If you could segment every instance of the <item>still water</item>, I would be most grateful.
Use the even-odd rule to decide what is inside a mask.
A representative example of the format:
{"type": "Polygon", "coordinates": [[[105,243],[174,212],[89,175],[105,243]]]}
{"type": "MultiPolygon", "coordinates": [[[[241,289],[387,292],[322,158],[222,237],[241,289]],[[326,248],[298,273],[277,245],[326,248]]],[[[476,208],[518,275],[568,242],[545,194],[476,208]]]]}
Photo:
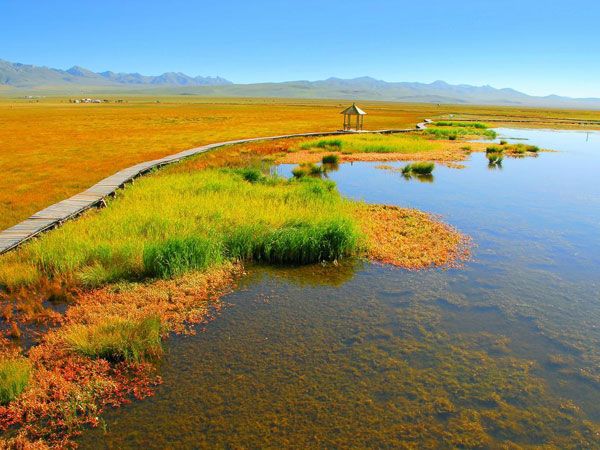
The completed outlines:
{"type": "MultiPolygon", "coordinates": [[[[379,447],[496,447],[500,445],[548,445],[563,448],[600,448],[600,132],[499,129],[499,135],[559,151],[533,158],[505,159],[501,168],[490,169],[483,154],[473,154],[463,170],[436,166],[432,183],[404,179],[399,173],[377,169],[377,163],[344,164],[329,174],[344,195],[369,202],[413,207],[434,213],[474,239],[473,260],[462,269],[410,272],[357,261],[345,261],[339,266],[316,266],[292,269],[253,268],[236,291],[224,299],[230,306],[198,336],[170,338],[160,371],[165,381],[154,397],[105,414],[106,428],[86,431],[79,442],[85,448],[379,447]]],[[[280,166],[280,173],[287,175],[292,167],[280,166]]]]}

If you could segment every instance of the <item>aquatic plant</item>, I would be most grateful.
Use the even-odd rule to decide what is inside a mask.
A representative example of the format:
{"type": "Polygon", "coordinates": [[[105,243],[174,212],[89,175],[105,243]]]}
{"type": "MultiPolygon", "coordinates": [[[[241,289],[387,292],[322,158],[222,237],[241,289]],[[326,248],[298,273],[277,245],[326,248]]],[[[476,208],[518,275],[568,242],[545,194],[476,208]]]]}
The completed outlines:
{"type": "Polygon", "coordinates": [[[501,153],[497,152],[491,152],[487,154],[488,161],[490,165],[498,165],[502,163],[503,159],[503,157],[501,153]]]}
{"type": "Polygon", "coordinates": [[[307,170],[309,175],[318,176],[322,174],[324,172],[323,167],[312,163],[307,163],[305,166],[306,170],[307,170]]]}
{"type": "Polygon", "coordinates": [[[322,158],[322,163],[325,164],[338,164],[339,162],[339,156],[334,154],[327,154],[329,155],[324,155],[322,158]]]}
{"type": "Polygon", "coordinates": [[[308,172],[304,167],[300,166],[293,169],[292,170],[292,175],[296,178],[301,178],[306,176],[307,174],[308,176],[308,172]]]}
{"type": "Polygon", "coordinates": [[[9,358],[7,359],[0,360],[0,405],[6,405],[20,395],[26,387],[28,385],[31,373],[31,364],[26,358],[9,358]]]}
{"type": "Polygon", "coordinates": [[[491,146],[488,146],[486,149],[486,154],[499,154],[503,153],[505,149],[502,147],[495,145],[491,146]]]}
{"type": "Polygon", "coordinates": [[[406,165],[402,169],[402,174],[410,174],[412,173],[420,175],[427,175],[431,174],[435,167],[435,164],[432,162],[417,162],[406,165]]]}
{"type": "Polygon", "coordinates": [[[74,325],[65,332],[64,340],[73,351],[92,358],[102,358],[112,362],[123,361],[138,362],[157,357],[162,353],[161,334],[161,320],[155,316],[151,316],[137,321],[117,317],[110,317],[99,323],[88,325],[74,325]]]}

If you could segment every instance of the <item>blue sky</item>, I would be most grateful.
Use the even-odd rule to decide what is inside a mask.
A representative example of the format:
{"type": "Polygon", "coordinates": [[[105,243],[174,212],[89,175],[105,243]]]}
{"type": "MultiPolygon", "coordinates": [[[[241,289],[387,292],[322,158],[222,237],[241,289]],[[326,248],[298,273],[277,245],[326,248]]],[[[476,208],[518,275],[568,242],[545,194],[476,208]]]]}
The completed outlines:
{"type": "Polygon", "coordinates": [[[513,88],[537,95],[600,96],[600,2],[551,0],[541,1],[395,1],[362,0],[326,1],[307,0],[297,1],[152,1],[122,0],[118,1],[0,0],[0,59],[63,68],[80,65],[95,71],[111,70],[155,75],[167,71],[180,71],[192,75],[218,75],[240,83],[305,79],[314,80],[334,76],[346,78],[368,75],[388,81],[414,81],[429,82],[440,79],[450,82],[513,88]]]}

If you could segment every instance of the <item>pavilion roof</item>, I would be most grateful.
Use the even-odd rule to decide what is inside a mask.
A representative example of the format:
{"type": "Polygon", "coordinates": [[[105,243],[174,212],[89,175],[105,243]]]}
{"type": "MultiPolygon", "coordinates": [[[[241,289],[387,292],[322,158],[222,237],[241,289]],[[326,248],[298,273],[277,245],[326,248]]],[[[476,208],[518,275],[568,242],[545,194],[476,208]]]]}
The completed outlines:
{"type": "Polygon", "coordinates": [[[358,107],[357,107],[354,102],[352,105],[341,112],[341,114],[348,115],[364,115],[368,114],[358,107]]]}

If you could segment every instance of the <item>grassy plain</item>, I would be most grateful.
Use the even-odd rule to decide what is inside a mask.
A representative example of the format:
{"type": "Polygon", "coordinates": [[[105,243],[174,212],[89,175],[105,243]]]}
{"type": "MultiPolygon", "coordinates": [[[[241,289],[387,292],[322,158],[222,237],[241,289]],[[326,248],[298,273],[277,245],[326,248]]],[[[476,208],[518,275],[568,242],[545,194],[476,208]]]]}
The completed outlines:
{"type": "MultiPolygon", "coordinates": [[[[0,97],[0,193],[0,229],[6,228],[47,206],[77,193],[118,170],[133,164],[204,144],[230,139],[309,131],[329,131],[339,129],[341,118],[339,112],[349,102],[332,100],[246,99],[223,99],[188,96],[160,97],[138,97],[124,97],[125,103],[85,104],[69,104],[67,98],[44,98],[38,101],[0,97]]],[[[456,116],[497,120],[516,118],[548,123],[557,120],[600,120],[600,112],[444,105],[367,102],[360,102],[368,114],[365,125],[369,129],[412,127],[424,118],[456,116]]],[[[558,123],[552,126],[578,126],[558,123]]],[[[600,128],[599,124],[587,126],[600,128]]]]}

